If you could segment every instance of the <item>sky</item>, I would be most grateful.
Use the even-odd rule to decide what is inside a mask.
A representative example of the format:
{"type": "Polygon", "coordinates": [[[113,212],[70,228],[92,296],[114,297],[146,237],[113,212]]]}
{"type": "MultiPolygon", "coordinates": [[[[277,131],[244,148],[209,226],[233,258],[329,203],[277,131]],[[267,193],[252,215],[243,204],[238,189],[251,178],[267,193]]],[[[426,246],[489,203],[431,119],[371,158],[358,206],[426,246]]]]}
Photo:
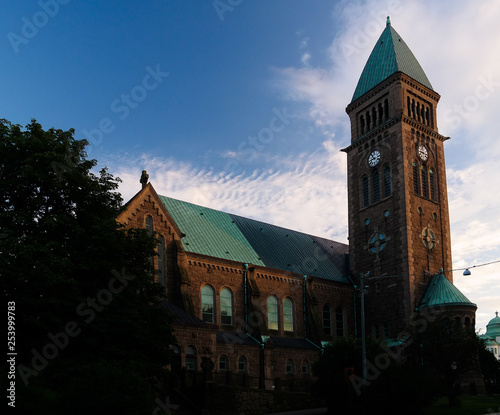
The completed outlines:
{"type": "Polygon", "coordinates": [[[339,151],[350,143],[350,124],[345,108],[350,102],[362,70],[390,14],[392,25],[410,47],[441,99],[437,108],[439,133],[452,138],[445,143],[455,285],[477,306],[476,327],[484,334],[487,322],[500,310],[500,127],[500,3],[489,0],[383,0],[324,1],[320,0],[148,0],[140,1],[25,0],[4,2],[0,23],[2,118],[24,126],[34,118],[45,128],[74,129],[76,138],[89,140],[88,155],[123,181],[119,189],[126,202],[140,189],[139,177],[144,168],[159,194],[347,243],[346,154],[339,151]],[[471,269],[471,276],[462,276],[465,267],[471,269]]]}

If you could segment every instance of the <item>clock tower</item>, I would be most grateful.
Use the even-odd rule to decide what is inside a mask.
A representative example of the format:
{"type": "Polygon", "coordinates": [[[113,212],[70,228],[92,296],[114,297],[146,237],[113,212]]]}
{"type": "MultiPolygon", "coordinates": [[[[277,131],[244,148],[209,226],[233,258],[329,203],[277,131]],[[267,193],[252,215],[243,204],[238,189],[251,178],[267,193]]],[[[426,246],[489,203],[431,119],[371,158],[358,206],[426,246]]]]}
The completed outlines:
{"type": "Polygon", "coordinates": [[[413,53],[392,26],[388,17],[386,27],[377,42],[364,68],[351,101],[346,110],[351,122],[351,144],[343,150],[347,153],[348,176],[349,242],[351,273],[358,286],[361,273],[365,275],[365,310],[367,334],[376,338],[395,337],[406,327],[412,314],[419,306],[432,276],[442,274],[452,284],[452,270],[450,228],[443,143],[449,138],[439,134],[435,109],[441,96],[435,91],[413,53]]]}

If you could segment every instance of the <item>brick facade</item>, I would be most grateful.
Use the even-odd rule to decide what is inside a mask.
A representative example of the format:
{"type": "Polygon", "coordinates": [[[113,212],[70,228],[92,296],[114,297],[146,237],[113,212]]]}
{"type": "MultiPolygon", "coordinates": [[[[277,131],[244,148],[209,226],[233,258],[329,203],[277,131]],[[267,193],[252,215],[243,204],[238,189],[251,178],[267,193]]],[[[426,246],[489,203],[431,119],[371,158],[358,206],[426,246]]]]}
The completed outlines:
{"type": "MultiPolygon", "coordinates": [[[[321,357],[321,343],[330,341],[339,335],[354,335],[354,289],[351,285],[299,275],[295,273],[186,252],[181,242],[183,235],[162,203],[151,184],[147,184],[126,206],[125,210],[116,219],[127,228],[144,228],[147,216],[152,217],[153,231],[165,239],[165,275],[164,284],[168,302],[191,315],[197,323],[177,321],[174,325],[177,342],[174,349],[180,351],[177,364],[181,368],[186,368],[189,357],[186,353],[191,346],[195,352],[195,371],[202,372],[202,362],[209,358],[213,365],[213,374],[228,373],[249,375],[249,384],[274,389],[277,379],[307,381],[311,380],[311,365],[321,357]],[[206,285],[214,291],[213,321],[204,321],[202,309],[202,290],[206,285]],[[230,323],[221,320],[221,292],[224,288],[232,294],[232,314],[230,323]],[[270,296],[276,297],[278,305],[278,328],[273,330],[268,327],[268,300],[270,296]],[[292,326],[285,329],[283,311],[285,298],[292,301],[292,326]],[[323,326],[323,309],[326,304],[331,310],[331,328],[328,334],[323,326]]],[[[153,258],[157,269],[159,256],[153,258]]]]}
{"type": "Polygon", "coordinates": [[[412,315],[418,307],[427,287],[430,277],[443,269],[447,278],[452,282],[451,242],[443,142],[449,138],[438,134],[436,110],[440,95],[415,81],[403,73],[397,72],[347,107],[351,122],[351,145],[344,150],[347,154],[348,162],[349,243],[351,272],[355,280],[359,281],[360,273],[371,272],[365,281],[368,286],[366,298],[366,316],[368,334],[378,337],[394,337],[405,328],[412,315]],[[370,165],[369,160],[373,152],[379,152],[380,158],[375,165],[370,165]],[[387,192],[386,179],[390,183],[387,192]]]}

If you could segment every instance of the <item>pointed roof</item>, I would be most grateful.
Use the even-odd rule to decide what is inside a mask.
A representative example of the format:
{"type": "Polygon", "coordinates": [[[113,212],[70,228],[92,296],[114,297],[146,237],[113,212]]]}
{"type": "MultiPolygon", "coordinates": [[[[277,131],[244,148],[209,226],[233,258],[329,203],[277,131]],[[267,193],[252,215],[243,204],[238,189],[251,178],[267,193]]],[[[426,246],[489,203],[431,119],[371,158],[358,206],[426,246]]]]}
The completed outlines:
{"type": "Polygon", "coordinates": [[[258,221],[159,195],[160,200],[179,229],[185,235],[181,240],[185,251],[202,255],[286,271],[301,275],[307,275],[343,283],[350,283],[347,276],[346,256],[348,252],[348,245],[258,221]]]}
{"type": "Polygon", "coordinates": [[[439,274],[434,275],[430,280],[423,298],[421,299],[420,308],[424,308],[444,306],[454,306],[458,305],[478,307],[473,303],[455,286],[444,275],[442,269],[439,274]]]}
{"type": "Polygon", "coordinates": [[[388,16],[386,27],[377,42],[364,68],[356,88],[351,103],[396,72],[402,72],[432,90],[433,88],[422,68],[409,48],[398,33],[393,29],[388,16]]]}

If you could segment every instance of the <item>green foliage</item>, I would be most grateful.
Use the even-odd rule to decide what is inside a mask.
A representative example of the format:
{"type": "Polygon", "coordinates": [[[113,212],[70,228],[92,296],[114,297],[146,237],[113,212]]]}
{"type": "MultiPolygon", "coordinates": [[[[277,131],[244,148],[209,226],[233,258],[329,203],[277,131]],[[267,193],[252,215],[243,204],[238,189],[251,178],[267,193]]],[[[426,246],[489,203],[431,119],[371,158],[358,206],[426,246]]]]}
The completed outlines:
{"type": "Polygon", "coordinates": [[[0,275],[5,301],[16,301],[17,407],[22,412],[71,413],[142,413],[153,407],[155,387],[165,379],[164,366],[170,362],[169,345],[174,341],[170,317],[161,305],[164,300],[163,288],[155,283],[150,258],[154,253],[156,241],[141,229],[125,231],[114,221],[123,201],[117,191],[119,179],[111,176],[105,168],[95,173],[97,162],[86,158],[85,148],[87,141],[73,138],[74,131],[44,130],[34,120],[24,129],[5,120],[0,120],[0,275]]]}
{"type": "Polygon", "coordinates": [[[482,347],[480,347],[479,352],[479,360],[481,369],[487,392],[491,393],[496,391],[500,391],[500,361],[498,361],[493,353],[486,349],[484,340],[481,340],[482,347]]]}
{"type": "Polygon", "coordinates": [[[314,373],[318,378],[316,389],[322,398],[326,400],[330,413],[353,414],[359,414],[368,413],[368,408],[377,408],[377,412],[387,414],[399,414],[403,412],[409,414],[419,414],[424,406],[432,400],[436,393],[437,386],[433,380],[422,368],[404,364],[399,358],[405,354],[403,350],[397,351],[393,345],[391,351],[381,343],[377,343],[370,339],[367,340],[366,350],[367,362],[367,381],[366,388],[362,388],[362,349],[360,340],[351,338],[339,338],[326,347],[322,359],[313,366],[314,373]],[[354,368],[354,376],[346,381],[345,368],[354,368]]]}
{"type": "Polygon", "coordinates": [[[448,397],[450,406],[456,406],[460,404],[455,388],[455,384],[460,377],[471,372],[480,373],[479,354],[484,345],[471,327],[465,327],[449,315],[443,314],[429,324],[425,330],[413,333],[411,346],[407,353],[412,356],[415,362],[420,362],[430,376],[440,380],[445,387],[445,392],[448,397]]]}

